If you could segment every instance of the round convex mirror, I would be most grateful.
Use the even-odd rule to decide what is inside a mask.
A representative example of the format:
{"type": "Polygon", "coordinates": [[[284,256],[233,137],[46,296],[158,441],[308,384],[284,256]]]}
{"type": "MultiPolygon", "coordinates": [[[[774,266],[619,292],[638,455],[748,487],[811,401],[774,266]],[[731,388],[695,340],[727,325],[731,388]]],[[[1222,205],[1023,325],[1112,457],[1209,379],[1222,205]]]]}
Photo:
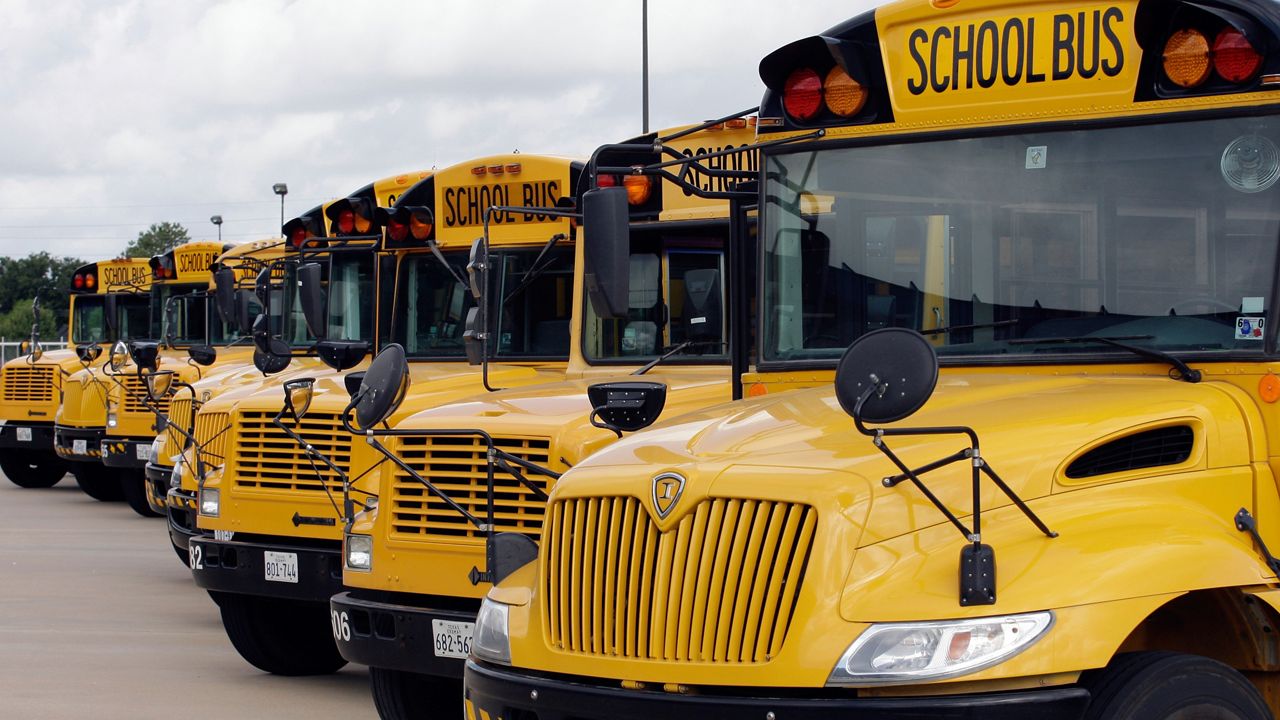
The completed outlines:
{"type": "Polygon", "coordinates": [[[863,404],[857,417],[865,422],[888,423],[903,419],[917,411],[931,396],[938,378],[938,359],[933,347],[920,333],[905,328],[885,328],[868,333],[854,341],[844,353],[837,367],[835,378],[836,397],[846,413],[854,417],[858,402],[868,388],[878,383],[884,386],[883,392],[872,392],[863,404]]]}
{"type": "Polygon", "coordinates": [[[394,411],[403,399],[408,383],[408,367],[403,347],[398,344],[389,344],[373,360],[365,374],[358,393],[360,399],[356,406],[356,419],[361,428],[370,428],[387,419],[394,411]]]}

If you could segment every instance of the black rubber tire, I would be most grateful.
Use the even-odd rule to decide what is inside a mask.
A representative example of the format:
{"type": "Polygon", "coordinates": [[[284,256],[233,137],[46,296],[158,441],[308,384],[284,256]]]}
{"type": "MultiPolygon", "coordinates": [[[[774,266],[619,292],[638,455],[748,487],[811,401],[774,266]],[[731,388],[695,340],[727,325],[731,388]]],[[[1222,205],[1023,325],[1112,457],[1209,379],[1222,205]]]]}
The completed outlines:
{"type": "Polygon", "coordinates": [[[1139,652],[1119,655],[1104,669],[1083,674],[1080,684],[1091,691],[1091,700],[1084,716],[1085,720],[1271,720],[1272,715],[1256,688],[1238,671],[1218,661],[1195,655],[1167,652],[1139,652]]]}
{"type": "Polygon", "coordinates": [[[144,472],[132,470],[119,470],[118,474],[123,496],[125,500],[134,512],[143,517],[153,518],[162,516],[152,509],[147,498],[146,479],[144,472]]]}
{"type": "Polygon", "coordinates": [[[75,477],[77,483],[82,490],[92,498],[100,501],[109,502],[124,500],[123,490],[119,475],[114,469],[93,463],[74,463],[71,471],[75,477]]]}
{"type": "Polygon", "coordinates": [[[372,696],[381,720],[411,720],[415,719],[464,717],[462,682],[460,679],[444,678],[381,668],[371,667],[369,671],[372,696]]]}
{"type": "Polygon", "coordinates": [[[35,450],[11,449],[0,450],[0,469],[8,479],[17,486],[30,489],[51,487],[59,482],[67,472],[67,465],[53,453],[35,450]]]}
{"type": "Polygon", "coordinates": [[[219,606],[225,630],[234,647],[246,661],[265,672],[285,676],[302,676],[331,674],[346,665],[333,640],[328,604],[286,600],[228,593],[216,593],[215,601],[219,606]]]}

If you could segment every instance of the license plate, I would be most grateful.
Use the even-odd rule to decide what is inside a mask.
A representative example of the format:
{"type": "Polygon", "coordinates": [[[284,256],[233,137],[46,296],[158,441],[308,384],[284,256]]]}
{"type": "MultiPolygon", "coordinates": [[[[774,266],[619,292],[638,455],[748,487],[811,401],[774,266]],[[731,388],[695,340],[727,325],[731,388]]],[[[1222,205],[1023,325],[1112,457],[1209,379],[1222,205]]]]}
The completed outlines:
{"type": "Polygon", "coordinates": [[[139,444],[135,446],[135,454],[137,460],[148,461],[151,459],[151,446],[149,445],[139,444]]]}
{"type": "Polygon", "coordinates": [[[80,455],[84,455],[87,454],[87,441],[83,439],[75,439],[72,444],[73,453],[80,455]]]}
{"type": "Polygon", "coordinates": [[[468,658],[475,623],[432,619],[434,654],[438,657],[464,659],[468,658]]]}
{"type": "Polygon", "coordinates": [[[296,553],[285,553],[270,551],[264,551],[264,576],[267,581],[291,583],[298,583],[298,565],[296,553]]]}
{"type": "Polygon", "coordinates": [[[32,428],[20,428],[15,428],[17,442],[31,442],[33,439],[32,428]]]}

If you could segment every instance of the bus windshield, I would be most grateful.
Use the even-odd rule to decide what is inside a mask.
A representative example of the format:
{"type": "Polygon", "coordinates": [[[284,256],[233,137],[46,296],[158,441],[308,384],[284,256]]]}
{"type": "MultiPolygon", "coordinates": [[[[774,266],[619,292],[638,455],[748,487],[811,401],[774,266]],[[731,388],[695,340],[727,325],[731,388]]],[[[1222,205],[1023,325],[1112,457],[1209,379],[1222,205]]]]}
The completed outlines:
{"type": "MultiPolygon", "coordinates": [[[[490,322],[496,341],[489,344],[492,357],[511,358],[567,357],[569,344],[569,315],[572,302],[573,272],[573,247],[554,247],[539,259],[540,249],[490,249],[490,289],[494,300],[490,312],[490,322]]],[[[454,276],[432,255],[413,255],[405,258],[400,265],[395,324],[392,340],[403,345],[409,358],[461,359],[465,357],[464,335],[467,312],[475,304],[469,288],[458,283],[454,276]]],[[[445,252],[446,261],[465,279],[468,252],[445,252]]]]}
{"type": "Polygon", "coordinates": [[[942,356],[1011,360],[1015,356],[1116,353],[1102,343],[1054,342],[1066,338],[1102,337],[1163,351],[1186,351],[1205,358],[1263,351],[1280,226],[1280,193],[1272,186],[1280,175],[1280,120],[1270,117],[1220,119],[1153,125],[1036,132],[778,154],[766,159],[766,233],[763,237],[763,276],[762,359],[766,361],[834,361],[857,336],[884,326],[924,330],[942,356]]]}
{"type": "Polygon", "coordinates": [[[724,310],[724,238],[728,231],[725,225],[685,229],[659,229],[632,227],[628,312],[626,318],[602,319],[597,316],[591,303],[585,297],[584,354],[590,360],[620,360],[644,362],[688,340],[696,340],[681,354],[698,357],[700,361],[726,358],[724,310]],[[705,308],[695,308],[690,297],[690,288],[712,287],[719,297],[711,306],[718,316],[706,318],[705,308]],[[705,327],[708,332],[690,334],[695,322],[705,327]]]}

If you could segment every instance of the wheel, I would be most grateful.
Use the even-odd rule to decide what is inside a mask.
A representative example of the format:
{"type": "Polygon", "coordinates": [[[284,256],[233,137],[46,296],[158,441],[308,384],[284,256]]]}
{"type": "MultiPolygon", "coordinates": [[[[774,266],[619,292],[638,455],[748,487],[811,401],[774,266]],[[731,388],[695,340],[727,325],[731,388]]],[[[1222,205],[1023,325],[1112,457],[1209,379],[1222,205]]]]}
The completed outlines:
{"type": "Polygon", "coordinates": [[[334,643],[328,605],[227,593],[218,593],[214,600],[218,603],[225,630],[232,644],[244,659],[259,669],[276,675],[293,676],[331,674],[346,664],[334,643]]]}
{"type": "Polygon", "coordinates": [[[114,469],[92,463],[74,463],[71,469],[77,483],[86,494],[97,500],[106,502],[124,500],[123,491],[119,475],[114,469]]]}
{"type": "Polygon", "coordinates": [[[139,516],[152,518],[161,516],[151,508],[147,497],[146,480],[145,475],[139,471],[121,470],[118,474],[122,494],[128,504],[139,516]]]}
{"type": "Polygon", "coordinates": [[[51,452],[45,452],[34,450],[9,449],[0,451],[0,469],[11,482],[23,488],[48,488],[58,483],[66,474],[67,468],[64,462],[51,452]]]}
{"type": "Polygon", "coordinates": [[[1090,690],[1092,697],[1084,717],[1089,720],[1269,720],[1272,716],[1258,691],[1241,673],[1218,661],[1195,655],[1166,652],[1141,652],[1117,656],[1106,668],[1083,675],[1080,683],[1090,690]]]}
{"type": "Polygon", "coordinates": [[[369,670],[373,699],[381,720],[409,720],[413,718],[444,717],[462,717],[464,713],[462,701],[463,691],[460,680],[372,667],[369,670]]]}

